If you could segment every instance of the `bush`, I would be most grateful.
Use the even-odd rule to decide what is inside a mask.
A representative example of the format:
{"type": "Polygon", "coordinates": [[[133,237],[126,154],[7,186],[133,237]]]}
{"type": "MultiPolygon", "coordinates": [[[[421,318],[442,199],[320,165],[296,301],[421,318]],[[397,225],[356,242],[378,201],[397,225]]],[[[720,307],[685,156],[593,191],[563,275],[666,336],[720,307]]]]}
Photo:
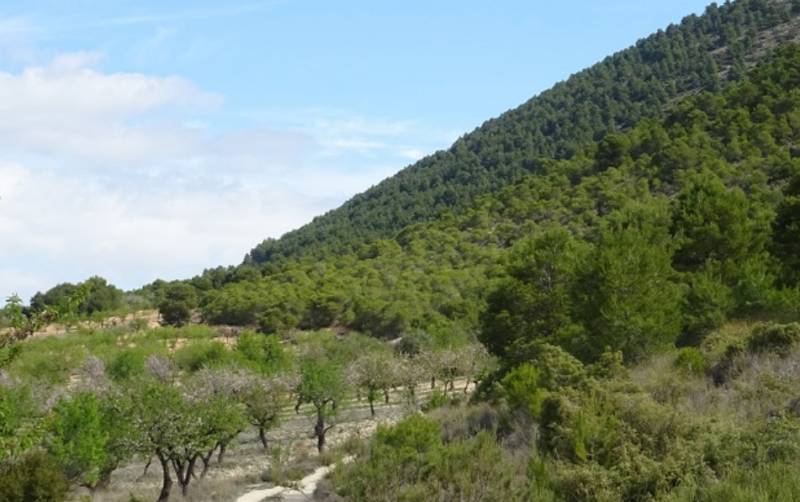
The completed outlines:
{"type": "Polygon", "coordinates": [[[743,343],[736,343],[728,346],[719,362],[711,368],[711,375],[715,385],[723,385],[740,374],[743,369],[743,365],[742,360],[745,354],[745,349],[743,343]]]}
{"type": "Polygon", "coordinates": [[[66,497],[69,486],[68,482],[58,462],[51,456],[43,452],[33,452],[16,462],[4,465],[0,470],[0,501],[50,502],[62,500],[66,497]]]}
{"type": "Polygon", "coordinates": [[[396,426],[389,428],[380,428],[376,435],[376,443],[382,445],[388,446],[400,450],[408,449],[420,453],[425,453],[441,445],[442,441],[442,430],[438,423],[428,418],[418,415],[412,415],[412,416],[400,422],[396,426]]]}
{"type": "Polygon", "coordinates": [[[427,412],[439,408],[452,405],[458,405],[461,401],[461,396],[457,394],[448,395],[438,389],[434,389],[430,394],[428,401],[421,406],[421,411],[427,412]]]}
{"type": "Polygon", "coordinates": [[[800,324],[794,323],[784,325],[768,323],[764,323],[756,326],[750,335],[747,340],[747,348],[752,352],[773,352],[783,356],[788,355],[793,346],[800,341],[800,324]]]}
{"type": "Polygon", "coordinates": [[[167,324],[175,326],[181,326],[189,322],[191,318],[192,310],[197,307],[197,295],[194,288],[188,284],[180,282],[176,282],[167,287],[161,300],[158,305],[158,309],[164,322],[167,324]]]}
{"type": "Polygon", "coordinates": [[[757,466],[753,469],[749,468],[740,468],[716,483],[690,484],[680,488],[666,500],[670,502],[714,502],[718,501],[735,502],[788,502],[800,500],[800,478],[797,474],[799,466],[795,464],[776,463],[757,466]]]}
{"type": "Polygon", "coordinates": [[[129,349],[118,353],[112,360],[107,369],[109,376],[115,381],[119,382],[128,380],[135,376],[141,375],[144,371],[144,364],[146,356],[143,351],[136,349],[129,349]]]}
{"type": "Polygon", "coordinates": [[[674,362],[674,367],[691,374],[699,375],[704,373],[707,368],[707,362],[701,352],[697,349],[693,347],[687,347],[680,350],[674,362]]]}
{"type": "Polygon", "coordinates": [[[732,291],[719,280],[714,277],[709,271],[701,273],[690,274],[689,289],[683,303],[683,314],[684,318],[683,331],[677,341],[677,345],[688,346],[695,346],[700,344],[706,335],[722,325],[727,318],[735,303],[732,291]]]}
{"type": "Polygon", "coordinates": [[[542,404],[544,400],[548,395],[548,391],[543,387],[541,373],[537,368],[530,364],[523,364],[509,372],[502,380],[501,383],[507,402],[512,409],[522,409],[528,412],[534,418],[539,416],[542,410],[542,404]]]}
{"type": "Polygon", "coordinates": [[[512,501],[531,500],[524,462],[520,462],[499,446],[492,432],[483,431],[467,439],[443,443],[441,428],[437,422],[419,415],[408,418],[391,428],[381,428],[374,438],[368,455],[351,464],[340,466],[334,473],[333,480],[339,494],[352,500],[373,501],[386,500],[386,494],[391,494],[391,500],[415,501],[440,500],[501,500],[512,501]]]}
{"type": "Polygon", "coordinates": [[[269,373],[275,372],[286,368],[289,363],[289,356],[284,349],[276,335],[266,335],[248,331],[241,334],[237,340],[236,352],[242,356],[246,360],[251,362],[259,369],[269,373]]]}
{"type": "Polygon", "coordinates": [[[200,340],[188,344],[175,352],[175,360],[179,368],[186,371],[194,372],[204,368],[222,364],[230,358],[230,352],[224,344],[214,341],[200,340]]]}

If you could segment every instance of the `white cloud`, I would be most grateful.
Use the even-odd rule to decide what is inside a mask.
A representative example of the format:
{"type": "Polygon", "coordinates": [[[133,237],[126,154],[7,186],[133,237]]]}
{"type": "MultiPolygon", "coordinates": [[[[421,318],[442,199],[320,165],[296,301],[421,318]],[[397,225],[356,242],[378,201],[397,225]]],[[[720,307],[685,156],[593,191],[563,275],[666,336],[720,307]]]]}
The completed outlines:
{"type": "Polygon", "coordinates": [[[192,138],[186,129],[158,122],[135,125],[134,121],[155,113],[166,114],[173,110],[188,111],[208,109],[221,104],[221,97],[202,91],[189,81],[175,76],[157,77],[134,73],[103,73],[91,67],[100,60],[100,55],[92,53],[76,53],[59,56],[47,65],[27,68],[18,74],[0,72],[0,148],[36,154],[54,154],[80,157],[85,160],[110,161],[141,160],[145,156],[170,155],[194,151],[197,138],[192,138]]]}
{"type": "Polygon", "coordinates": [[[0,270],[0,281],[14,279],[17,283],[0,283],[4,295],[15,289],[29,297],[34,288],[49,287],[58,282],[79,280],[93,274],[100,274],[125,287],[136,287],[157,277],[170,278],[191,276],[208,267],[239,262],[247,250],[267,236],[277,236],[306,222],[341,199],[335,195],[362,189],[371,183],[359,177],[314,176],[306,186],[289,177],[258,177],[234,182],[223,188],[169,185],[169,179],[157,178],[151,182],[158,187],[149,188],[143,179],[134,179],[129,185],[72,174],[63,170],[43,170],[3,164],[0,168],[0,186],[4,192],[0,199],[0,236],[4,244],[0,252],[0,264],[19,264],[20,269],[0,270]],[[332,193],[336,201],[327,200],[332,193]]]}
{"type": "Polygon", "coordinates": [[[221,132],[214,130],[215,113],[224,104],[221,96],[203,90],[182,77],[102,72],[102,54],[84,52],[61,55],[45,65],[29,66],[18,73],[0,72],[0,296],[16,291],[27,298],[37,290],[99,274],[125,288],[134,288],[159,277],[167,279],[192,276],[207,267],[238,263],[246,251],[269,235],[275,237],[306,222],[402,167],[402,161],[420,153],[400,139],[411,131],[412,123],[373,120],[341,114],[315,119],[309,116],[283,127],[265,125],[221,132]]]}

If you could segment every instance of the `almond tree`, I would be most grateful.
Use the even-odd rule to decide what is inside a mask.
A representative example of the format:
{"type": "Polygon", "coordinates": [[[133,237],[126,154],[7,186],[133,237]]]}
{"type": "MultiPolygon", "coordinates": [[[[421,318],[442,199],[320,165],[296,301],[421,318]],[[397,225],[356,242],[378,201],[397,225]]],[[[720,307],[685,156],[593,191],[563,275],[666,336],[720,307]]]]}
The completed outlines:
{"type": "Polygon", "coordinates": [[[494,361],[492,357],[487,350],[482,344],[471,344],[460,348],[457,352],[460,373],[464,376],[466,382],[464,388],[464,394],[468,392],[470,383],[474,383],[477,386],[480,382],[493,367],[494,361]]]}
{"type": "Polygon", "coordinates": [[[370,408],[371,416],[375,417],[375,411],[374,404],[379,392],[383,392],[387,404],[389,398],[388,391],[394,386],[395,380],[394,367],[391,355],[382,351],[374,351],[363,355],[358,358],[350,365],[349,370],[352,381],[356,387],[365,391],[370,408]]]}
{"type": "Polygon", "coordinates": [[[211,400],[185,394],[186,388],[151,380],[138,383],[136,388],[131,389],[129,397],[130,415],[136,435],[136,448],[144,455],[157,457],[162,469],[162,487],[158,501],[168,500],[174,483],[171,473],[174,473],[185,496],[191,480],[196,478],[197,463],[210,451],[214,451],[231,434],[231,430],[239,427],[243,417],[239,408],[230,398],[215,395],[211,400]]]}
{"type": "Polygon", "coordinates": [[[297,410],[301,404],[309,403],[314,407],[315,423],[313,436],[317,439],[318,452],[323,453],[326,442],[326,434],[335,424],[330,422],[336,417],[338,405],[345,395],[346,383],[344,372],[341,366],[335,361],[323,355],[310,355],[300,361],[300,378],[296,390],[298,401],[297,410]]]}
{"type": "Polygon", "coordinates": [[[395,375],[395,380],[401,388],[407,403],[416,409],[417,404],[416,387],[425,377],[426,373],[418,358],[404,356],[399,357],[394,360],[393,370],[395,375]]]}
{"type": "Polygon", "coordinates": [[[240,401],[244,404],[247,417],[250,423],[257,428],[260,441],[266,451],[268,447],[267,431],[277,425],[280,411],[290,402],[292,389],[296,386],[295,378],[290,375],[282,374],[268,377],[257,375],[249,375],[239,397],[240,401]]]}

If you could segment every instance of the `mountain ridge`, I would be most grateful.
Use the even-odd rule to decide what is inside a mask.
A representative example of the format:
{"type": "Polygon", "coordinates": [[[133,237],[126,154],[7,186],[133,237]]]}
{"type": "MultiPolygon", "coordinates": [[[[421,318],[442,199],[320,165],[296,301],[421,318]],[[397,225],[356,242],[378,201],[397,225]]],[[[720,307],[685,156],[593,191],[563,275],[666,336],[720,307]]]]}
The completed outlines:
{"type": "Polygon", "coordinates": [[[267,239],[246,254],[244,264],[265,263],[276,257],[330,250],[336,252],[352,250],[359,244],[391,235],[409,224],[435,218],[441,211],[465,209],[479,195],[492,192],[539,168],[543,158],[568,159],[579,150],[609,133],[627,129],[643,118],[660,118],[668,107],[687,95],[706,89],[716,89],[723,84],[721,78],[735,81],[776,45],[800,39],[799,6],[788,2],[769,0],[741,0],[731,4],[709,6],[702,16],[693,15],[652,35],[557,84],[519,106],[489,120],[457,140],[450,148],[436,152],[350,199],[338,208],[316,217],[308,224],[285,234],[279,239],[267,239]]]}

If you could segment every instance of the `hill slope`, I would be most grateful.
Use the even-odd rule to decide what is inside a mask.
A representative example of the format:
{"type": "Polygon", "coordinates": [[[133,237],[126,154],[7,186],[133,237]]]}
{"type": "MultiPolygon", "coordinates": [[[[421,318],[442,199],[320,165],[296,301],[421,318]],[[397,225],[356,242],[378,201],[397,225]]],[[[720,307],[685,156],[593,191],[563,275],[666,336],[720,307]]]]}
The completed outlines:
{"type": "Polygon", "coordinates": [[[471,205],[477,196],[495,191],[529,173],[540,172],[543,158],[569,159],[582,148],[608,133],[627,129],[643,118],[663,116],[664,110],[681,97],[703,89],[716,90],[728,80],[738,80],[744,71],[775,45],[798,39],[800,32],[795,3],[769,0],[742,0],[720,7],[711,5],[702,16],[689,16],[680,23],[659,32],[575,75],[517,108],[489,121],[460,139],[449,149],[427,157],[305,226],[276,240],[268,240],[255,247],[246,257],[246,263],[263,263],[276,257],[319,252],[350,250],[365,242],[392,235],[409,224],[429,220],[444,210],[460,210],[471,205]]]}
{"type": "Polygon", "coordinates": [[[632,357],[680,337],[689,343],[729,315],[781,310],[792,297],[796,277],[794,251],[796,214],[790,201],[796,196],[800,134],[800,50],[790,45],[742,82],[718,93],[702,93],[678,103],[664,120],[644,120],[625,134],[612,134],[570,160],[543,162],[539,174],[528,175],[495,194],[481,197],[472,208],[428,222],[409,226],[390,239],[380,239],[353,252],[282,260],[265,265],[263,276],[255,270],[220,288],[210,273],[191,282],[202,292],[204,317],[214,323],[259,324],[264,331],[341,326],[387,338],[418,332],[443,339],[477,333],[481,325],[488,346],[501,356],[508,345],[535,332],[590,360],[606,345],[626,349],[632,357]],[[497,281],[503,285],[489,296],[497,281]],[[537,317],[542,310],[549,318],[537,317]]]}

